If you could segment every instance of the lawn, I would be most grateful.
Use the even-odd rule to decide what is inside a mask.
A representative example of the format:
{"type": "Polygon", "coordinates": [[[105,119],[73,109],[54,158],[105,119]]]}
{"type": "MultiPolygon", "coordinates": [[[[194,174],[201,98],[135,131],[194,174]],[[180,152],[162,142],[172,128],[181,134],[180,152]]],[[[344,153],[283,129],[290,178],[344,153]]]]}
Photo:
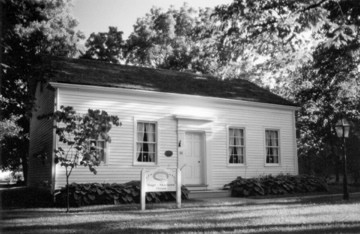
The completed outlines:
{"type": "Polygon", "coordinates": [[[54,208],[16,209],[1,210],[1,216],[0,227],[2,227],[1,233],[205,233],[215,233],[219,232],[234,233],[287,233],[291,232],[298,233],[360,233],[360,194],[351,196],[351,201],[343,202],[340,197],[304,198],[295,197],[274,199],[244,199],[234,198],[184,202],[182,209],[175,209],[175,203],[147,205],[147,211],[140,211],[138,205],[120,205],[73,208],[71,213],[65,213],[63,209],[54,208]]]}

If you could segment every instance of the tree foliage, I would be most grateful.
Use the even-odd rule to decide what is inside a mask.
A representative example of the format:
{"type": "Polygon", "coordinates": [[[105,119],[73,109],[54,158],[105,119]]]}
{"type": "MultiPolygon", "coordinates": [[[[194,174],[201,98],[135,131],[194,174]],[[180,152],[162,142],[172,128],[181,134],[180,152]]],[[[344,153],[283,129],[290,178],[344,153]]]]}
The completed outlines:
{"type": "Polygon", "coordinates": [[[201,31],[205,29],[200,24],[204,21],[208,21],[207,12],[203,11],[199,13],[193,8],[185,5],[178,10],[171,8],[164,12],[161,8],[153,7],[145,17],[139,18],[134,26],[134,31],[129,37],[127,44],[126,58],[129,63],[152,67],[157,67],[178,70],[192,70],[195,62],[198,57],[195,52],[201,53],[201,45],[197,45],[201,31]]]}
{"type": "MultiPolygon", "coordinates": [[[[95,110],[89,109],[85,115],[81,115],[77,114],[73,107],[69,106],[65,107],[61,106],[59,110],[54,113],[42,116],[40,118],[53,118],[57,123],[55,127],[58,140],[63,144],[56,149],[55,150],[55,163],[60,164],[60,166],[65,167],[66,184],[67,190],[69,187],[69,178],[74,168],[81,165],[88,167],[91,172],[97,174],[96,167],[100,165],[100,156],[97,150],[91,150],[90,144],[90,140],[96,139],[102,139],[106,142],[111,142],[111,138],[109,134],[112,124],[119,127],[121,124],[117,116],[108,115],[106,111],[95,110]]],[[[69,211],[69,199],[68,201],[67,211],[69,211]]]]}
{"type": "Polygon", "coordinates": [[[178,70],[185,70],[210,74],[223,78],[238,78],[251,80],[261,85],[277,87],[281,85],[287,85],[289,78],[296,78],[298,68],[312,60],[312,53],[321,44],[328,48],[333,46],[337,48],[352,42],[358,38],[357,15],[358,11],[356,2],[352,1],[310,0],[303,1],[261,0],[256,2],[249,0],[236,0],[232,4],[219,6],[214,10],[209,8],[197,10],[186,5],[182,6],[180,9],[170,8],[166,11],[155,7],[144,17],[139,19],[134,26],[134,30],[127,41],[125,57],[127,62],[137,65],[178,70]]]}
{"type": "Polygon", "coordinates": [[[77,50],[77,42],[84,37],[81,33],[75,30],[78,22],[70,15],[70,0],[7,0],[5,1],[0,1],[2,5],[1,19],[2,23],[1,34],[1,49],[2,55],[0,63],[2,76],[1,83],[1,96],[4,101],[1,102],[1,120],[10,118],[13,116],[17,117],[16,124],[23,129],[21,130],[18,137],[12,137],[12,141],[19,141],[17,145],[24,149],[15,151],[22,153],[14,155],[12,149],[9,144],[3,145],[10,140],[3,141],[2,154],[2,158],[9,158],[9,160],[2,160],[1,166],[3,169],[10,168],[17,168],[21,165],[16,163],[21,161],[23,165],[25,180],[26,176],[28,141],[26,136],[29,132],[29,119],[31,111],[33,107],[35,86],[38,81],[43,81],[42,71],[38,65],[41,64],[41,57],[45,55],[72,56],[76,54],[77,50]],[[16,164],[9,164],[5,162],[12,162],[16,164]],[[16,161],[14,157],[18,158],[16,161]]]}
{"type": "MultiPolygon", "coordinates": [[[[339,119],[345,117],[355,123],[360,120],[360,73],[358,68],[359,60],[358,49],[359,45],[353,45],[343,46],[340,48],[330,47],[332,48],[320,47],[314,52],[314,62],[303,67],[299,79],[295,80],[293,85],[297,91],[294,99],[301,105],[300,115],[298,122],[298,126],[301,131],[300,146],[300,156],[321,155],[336,164],[339,159],[335,156],[341,154],[339,142],[336,136],[334,126],[339,119]]],[[[357,137],[353,134],[352,137],[357,137]]]]}
{"type": "Polygon", "coordinates": [[[138,19],[133,31],[126,42],[125,57],[127,63],[143,66],[176,70],[183,71],[199,72],[205,74],[211,74],[221,78],[234,78],[241,67],[235,62],[227,62],[223,58],[228,52],[223,49],[222,44],[222,39],[223,33],[214,26],[219,23],[217,19],[211,17],[214,10],[209,8],[197,10],[185,4],[178,9],[171,7],[165,11],[161,8],[153,7],[146,16],[138,19]]]}
{"type": "Polygon", "coordinates": [[[276,82],[286,82],[283,77],[288,77],[301,66],[312,60],[312,52],[321,44],[327,48],[334,47],[339,48],[358,40],[359,30],[359,2],[350,0],[309,0],[299,1],[291,0],[287,1],[279,0],[262,0],[258,1],[244,0],[235,0],[232,4],[217,7],[215,13],[215,17],[218,17],[222,23],[220,28],[228,33],[223,42],[223,46],[228,47],[230,52],[227,58],[228,61],[235,60],[256,61],[257,58],[261,57],[261,71],[258,75],[265,76],[269,76],[276,82]]]}
{"type": "Polygon", "coordinates": [[[124,46],[124,42],[122,38],[123,31],[118,31],[116,27],[109,27],[109,32],[92,33],[87,40],[85,45],[87,49],[85,53],[81,58],[91,59],[95,59],[112,63],[119,63],[120,59],[122,59],[122,51],[124,46]]]}
{"type": "Polygon", "coordinates": [[[0,121],[0,141],[4,139],[6,137],[15,137],[19,135],[20,131],[22,131],[21,127],[19,127],[16,123],[17,118],[13,116],[12,116],[8,119],[4,119],[0,121]]]}

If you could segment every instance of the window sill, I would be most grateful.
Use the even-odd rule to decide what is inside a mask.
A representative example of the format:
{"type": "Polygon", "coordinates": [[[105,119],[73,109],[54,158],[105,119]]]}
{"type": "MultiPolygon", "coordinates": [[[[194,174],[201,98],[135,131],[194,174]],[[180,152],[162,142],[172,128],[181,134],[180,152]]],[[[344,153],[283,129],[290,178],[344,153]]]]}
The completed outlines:
{"type": "Polygon", "coordinates": [[[134,162],[133,167],[161,167],[157,164],[152,164],[148,163],[150,164],[142,163],[135,163],[134,162]]]}
{"type": "Polygon", "coordinates": [[[227,167],[230,168],[238,168],[241,167],[239,168],[246,167],[248,166],[245,164],[227,164],[227,167]]]}
{"type": "Polygon", "coordinates": [[[263,166],[268,167],[281,167],[281,164],[277,163],[278,164],[273,163],[275,164],[266,164],[263,166]]]}

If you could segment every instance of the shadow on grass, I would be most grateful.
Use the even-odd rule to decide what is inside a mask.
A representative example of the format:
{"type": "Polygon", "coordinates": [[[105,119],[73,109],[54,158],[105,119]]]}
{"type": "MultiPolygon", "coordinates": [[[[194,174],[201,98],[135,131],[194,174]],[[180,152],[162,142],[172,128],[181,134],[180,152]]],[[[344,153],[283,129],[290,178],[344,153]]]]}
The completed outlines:
{"type": "MultiPolygon", "coordinates": [[[[152,209],[142,212],[131,209],[138,208],[128,206],[129,210],[124,210],[122,206],[105,206],[77,208],[70,213],[66,213],[61,209],[23,209],[3,211],[5,224],[2,233],[113,233],[201,233],[206,232],[261,233],[360,233],[360,221],[355,221],[351,220],[340,222],[322,222],[310,217],[322,217],[328,213],[321,211],[307,215],[302,214],[301,217],[308,217],[310,221],[298,224],[277,224],[278,220],[274,219],[277,210],[285,209],[296,210],[302,206],[315,207],[319,205],[316,203],[310,203],[294,202],[292,203],[255,204],[250,206],[242,204],[235,206],[228,205],[224,206],[219,205],[202,207],[189,207],[182,209],[172,209],[160,208],[154,205],[152,209]],[[45,217],[45,220],[50,217],[50,221],[42,224],[32,224],[31,218],[37,222],[45,217]],[[267,209],[273,210],[272,213],[262,213],[267,209]],[[78,222],[74,223],[74,218],[82,217],[78,222]],[[262,220],[268,220],[269,224],[263,222],[262,220]],[[273,218],[275,224],[270,223],[273,218]],[[58,221],[63,219],[64,216],[64,221],[58,221]]],[[[339,204],[358,204],[353,201],[349,202],[338,201],[339,204]]],[[[165,204],[159,204],[161,208],[165,204]]],[[[293,213],[295,220],[297,215],[293,213]]]]}
{"type": "MultiPolygon", "coordinates": [[[[345,201],[340,198],[301,198],[289,200],[273,199],[267,199],[267,201],[262,202],[257,199],[244,202],[240,197],[238,202],[221,202],[215,203],[199,201],[187,201],[183,203],[183,208],[179,210],[173,202],[155,203],[147,204],[145,209],[155,215],[176,212],[181,214],[182,212],[186,213],[190,209],[195,212],[197,208],[232,208],[236,209],[240,207],[244,213],[248,210],[254,211],[259,210],[263,210],[265,205],[267,207],[272,206],[292,208],[295,208],[302,205],[316,206],[322,204],[329,204],[333,205],[338,204],[350,204],[360,201],[360,196],[356,199],[354,198],[348,201],[345,201]]],[[[53,207],[41,208],[14,208],[5,210],[2,212],[7,214],[6,219],[12,219],[8,217],[15,217],[31,218],[31,214],[43,215],[43,214],[56,216],[62,213],[65,215],[70,214],[95,213],[119,211],[123,213],[127,211],[130,213],[138,212],[140,209],[140,204],[122,204],[118,205],[99,205],[79,207],[75,207],[71,208],[69,213],[66,213],[66,208],[53,207]],[[18,215],[11,216],[12,211],[18,215]]],[[[141,213],[137,214],[141,216],[141,213]]]]}
{"type": "Polygon", "coordinates": [[[110,221],[104,222],[98,221],[96,222],[89,222],[78,224],[42,225],[36,225],[29,227],[7,227],[2,229],[3,233],[60,233],[139,233],[205,233],[222,232],[245,233],[305,233],[359,233],[360,229],[360,222],[344,222],[322,223],[300,224],[289,224],[253,225],[240,226],[242,225],[234,225],[220,226],[219,224],[229,222],[217,222],[219,226],[215,226],[206,227],[199,224],[194,227],[182,227],[182,225],[186,225],[186,223],[179,223],[177,227],[163,228],[170,225],[169,223],[159,222],[155,223],[157,227],[135,227],[136,224],[132,224],[127,221],[110,221]],[[120,225],[129,226],[121,228],[120,225]]]}

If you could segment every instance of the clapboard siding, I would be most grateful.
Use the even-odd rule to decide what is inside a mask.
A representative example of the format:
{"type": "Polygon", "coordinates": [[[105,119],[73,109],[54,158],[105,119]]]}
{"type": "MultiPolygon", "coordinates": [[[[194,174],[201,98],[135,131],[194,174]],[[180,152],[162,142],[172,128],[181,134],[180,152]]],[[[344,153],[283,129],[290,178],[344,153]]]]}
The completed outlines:
{"type": "MultiPolygon", "coordinates": [[[[178,163],[178,123],[174,115],[184,115],[208,117],[213,120],[204,122],[182,120],[182,125],[191,126],[197,124],[201,127],[209,130],[206,141],[208,151],[205,160],[210,160],[207,175],[212,178],[208,178],[210,188],[219,188],[239,176],[246,177],[252,177],[260,175],[284,173],[297,173],[294,157],[295,151],[293,109],[289,108],[277,108],[254,105],[247,103],[234,101],[229,102],[224,99],[175,94],[163,94],[156,92],[131,91],[121,92],[122,88],[117,90],[106,88],[88,88],[84,89],[79,86],[73,86],[59,88],[59,105],[73,106],[78,113],[86,113],[88,108],[106,110],[109,114],[119,116],[122,123],[122,127],[113,127],[110,132],[112,142],[108,145],[110,149],[109,159],[106,165],[102,165],[97,168],[97,175],[93,175],[85,168],[80,167],[73,171],[69,181],[78,183],[93,182],[123,183],[132,180],[140,180],[140,170],[145,166],[134,165],[134,138],[135,120],[141,120],[156,121],[158,129],[158,165],[165,167],[181,167],[178,163]],[[246,165],[233,167],[227,165],[227,130],[229,126],[244,127],[246,134],[246,165]],[[265,166],[265,132],[266,128],[279,129],[280,133],[281,162],[279,166],[265,166]],[[171,157],[166,157],[163,152],[170,150],[175,154],[171,157]]],[[[65,182],[64,169],[56,166],[56,187],[63,186],[65,182]]]]}
{"type": "Polygon", "coordinates": [[[44,87],[38,84],[36,94],[35,110],[33,113],[30,123],[30,133],[29,158],[28,181],[28,186],[41,186],[46,185],[50,186],[52,182],[52,157],[53,149],[52,151],[53,139],[53,121],[44,119],[40,120],[38,118],[39,115],[50,113],[54,111],[55,92],[44,87]],[[47,158],[44,160],[39,158],[35,158],[34,155],[41,152],[47,154],[47,158]]]}

